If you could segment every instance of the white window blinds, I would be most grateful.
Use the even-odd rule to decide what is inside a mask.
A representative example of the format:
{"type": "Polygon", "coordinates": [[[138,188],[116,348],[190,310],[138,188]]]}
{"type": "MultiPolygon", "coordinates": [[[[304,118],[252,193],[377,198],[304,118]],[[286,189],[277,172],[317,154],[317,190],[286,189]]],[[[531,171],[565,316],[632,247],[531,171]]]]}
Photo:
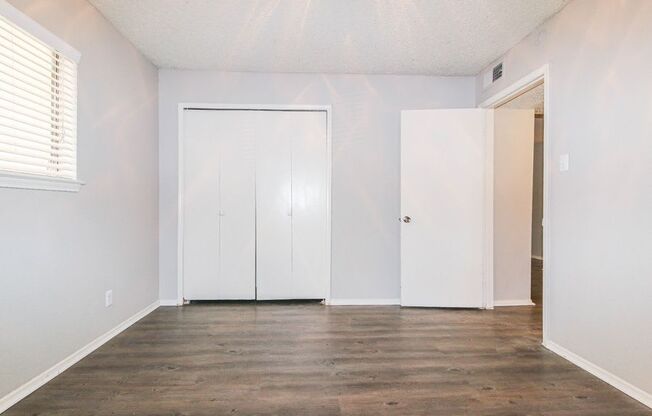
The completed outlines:
{"type": "Polygon", "coordinates": [[[0,15],[0,171],[25,174],[39,175],[67,179],[76,179],[77,103],[77,63],[0,15]]]}

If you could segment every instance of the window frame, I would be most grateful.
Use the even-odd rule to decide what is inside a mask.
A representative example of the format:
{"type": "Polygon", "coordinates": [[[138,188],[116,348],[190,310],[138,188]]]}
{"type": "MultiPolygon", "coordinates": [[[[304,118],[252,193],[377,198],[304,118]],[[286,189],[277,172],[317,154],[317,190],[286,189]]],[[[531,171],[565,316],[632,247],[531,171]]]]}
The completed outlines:
{"type": "MultiPolygon", "coordinates": [[[[78,65],[81,58],[81,53],[57,36],[46,29],[34,20],[9,4],[8,2],[0,0],[0,13],[4,18],[58,52],[78,65]]],[[[78,179],[71,179],[52,176],[27,174],[4,170],[0,170],[0,188],[12,188],[57,191],[72,192],[78,192],[85,183],[78,179]]],[[[75,163],[77,171],[79,166],[78,161],[79,159],[78,154],[75,163]]],[[[78,119],[74,122],[78,123],[78,119]]]]}

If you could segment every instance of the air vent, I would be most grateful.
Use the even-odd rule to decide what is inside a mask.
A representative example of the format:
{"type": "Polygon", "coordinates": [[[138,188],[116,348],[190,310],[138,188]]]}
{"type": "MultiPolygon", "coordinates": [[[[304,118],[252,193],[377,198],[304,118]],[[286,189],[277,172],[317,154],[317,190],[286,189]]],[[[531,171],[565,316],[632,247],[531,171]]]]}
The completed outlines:
{"type": "Polygon", "coordinates": [[[503,74],[503,64],[502,62],[493,67],[492,74],[492,82],[494,82],[501,78],[503,74]]]}

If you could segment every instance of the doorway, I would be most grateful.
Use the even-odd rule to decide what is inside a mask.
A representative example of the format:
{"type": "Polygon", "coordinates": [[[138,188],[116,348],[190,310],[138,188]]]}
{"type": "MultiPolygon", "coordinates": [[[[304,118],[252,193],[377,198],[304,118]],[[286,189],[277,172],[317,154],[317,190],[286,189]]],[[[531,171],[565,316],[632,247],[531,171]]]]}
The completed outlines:
{"type": "Polygon", "coordinates": [[[178,262],[179,304],[192,300],[239,300],[330,299],[330,108],[311,106],[235,106],[186,104],[179,107],[179,207],[178,262]]]}
{"type": "Polygon", "coordinates": [[[541,306],[542,292],[543,238],[543,160],[544,84],[540,83],[496,108],[494,143],[494,306],[541,306]]]}
{"type": "Polygon", "coordinates": [[[514,123],[506,122],[502,126],[497,125],[492,145],[495,153],[488,167],[491,171],[494,199],[491,209],[494,220],[494,229],[491,235],[491,257],[494,263],[491,278],[493,306],[532,306],[534,314],[542,314],[543,340],[546,340],[546,284],[544,261],[549,262],[550,244],[549,234],[544,227],[549,225],[544,219],[548,204],[549,140],[549,88],[548,69],[547,65],[523,78],[481,104],[481,108],[495,108],[498,119],[500,113],[528,113],[527,132],[520,131],[520,146],[526,150],[517,151],[513,156],[519,158],[518,162],[524,168],[519,172],[526,177],[521,178],[522,202],[527,203],[521,210],[518,224],[512,219],[504,217],[505,210],[500,201],[500,187],[506,185],[498,181],[504,181],[502,165],[508,152],[500,146],[507,147],[507,151],[514,151],[513,143],[499,141],[516,128],[514,123]],[[506,262],[515,262],[521,265],[521,271],[527,270],[527,274],[519,276],[520,296],[508,298],[504,296],[507,290],[514,289],[511,282],[505,279],[504,270],[499,267],[506,262]],[[521,231],[518,250],[511,252],[504,250],[504,240],[508,233],[505,228],[518,226],[521,231]]]}
{"type": "MultiPolygon", "coordinates": [[[[502,106],[538,87],[543,91],[546,98],[542,105],[546,109],[548,100],[547,65],[473,109],[406,110],[401,113],[401,243],[401,305],[424,307],[493,308],[497,306],[532,306],[532,257],[533,192],[535,109],[507,109],[502,106]],[[500,283],[499,290],[517,288],[517,295],[509,294],[499,302],[495,302],[497,271],[500,279],[509,274],[509,284],[500,283]],[[496,155],[495,143],[512,151],[511,146],[518,146],[517,155],[496,155]],[[496,179],[507,180],[500,190],[500,201],[495,197],[496,179]],[[513,225],[518,214],[518,227],[513,225]]],[[[543,150],[543,194],[541,211],[547,211],[547,154],[543,150]]],[[[543,252],[549,253],[547,234],[541,229],[543,252]]],[[[545,294],[541,293],[540,307],[545,301],[545,294]]],[[[543,127],[543,136],[547,136],[549,130],[543,127]]],[[[545,315],[542,323],[545,340],[545,315]]],[[[543,292],[546,280],[542,279],[543,292]]]]}
{"type": "Polygon", "coordinates": [[[527,142],[528,147],[532,149],[528,163],[531,167],[531,184],[530,188],[531,204],[530,217],[531,217],[529,258],[531,271],[529,280],[530,294],[529,298],[534,305],[541,307],[543,295],[543,277],[542,273],[544,261],[543,254],[543,199],[544,171],[543,167],[544,147],[544,122],[545,118],[544,105],[545,99],[544,84],[542,83],[501,105],[499,109],[533,111],[533,118],[530,122],[533,129],[532,134],[522,138],[527,142]]]}

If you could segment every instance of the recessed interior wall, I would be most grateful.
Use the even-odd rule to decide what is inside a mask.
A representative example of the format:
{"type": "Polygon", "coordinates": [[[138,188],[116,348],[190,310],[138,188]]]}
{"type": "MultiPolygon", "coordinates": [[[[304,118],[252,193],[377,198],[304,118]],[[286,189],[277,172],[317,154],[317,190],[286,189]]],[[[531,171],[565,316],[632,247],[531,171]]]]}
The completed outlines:
{"type": "Polygon", "coordinates": [[[400,110],[412,109],[475,107],[474,77],[439,77],[417,76],[234,73],[203,71],[161,70],[159,74],[160,167],[160,294],[162,300],[175,300],[177,295],[177,166],[178,104],[184,102],[235,104],[299,104],[332,105],[332,299],[370,299],[396,301],[400,298],[399,259],[399,186],[400,110]]]}
{"type": "Polygon", "coordinates": [[[533,169],[534,127],[534,109],[511,109],[499,108],[494,111],[493,188],[493,232],[494,300],[497,305],[527,305],[531,303],[531,256],[533,169]]]}
{"type": "Polygon", "coordinates": [[[9,2],[82,53],[78,71],[78,177],[87,184],[77,193],[0,188],[0,329],[0,397],[4,396],[143,309],[158,300],[157,241],[158,234],[157,183],[157,70],[85,0],[49,1],[13,0],[9,2]],[[105,290],[113,290],[113,306],[106,308],[104,302],[105,290]]]}

